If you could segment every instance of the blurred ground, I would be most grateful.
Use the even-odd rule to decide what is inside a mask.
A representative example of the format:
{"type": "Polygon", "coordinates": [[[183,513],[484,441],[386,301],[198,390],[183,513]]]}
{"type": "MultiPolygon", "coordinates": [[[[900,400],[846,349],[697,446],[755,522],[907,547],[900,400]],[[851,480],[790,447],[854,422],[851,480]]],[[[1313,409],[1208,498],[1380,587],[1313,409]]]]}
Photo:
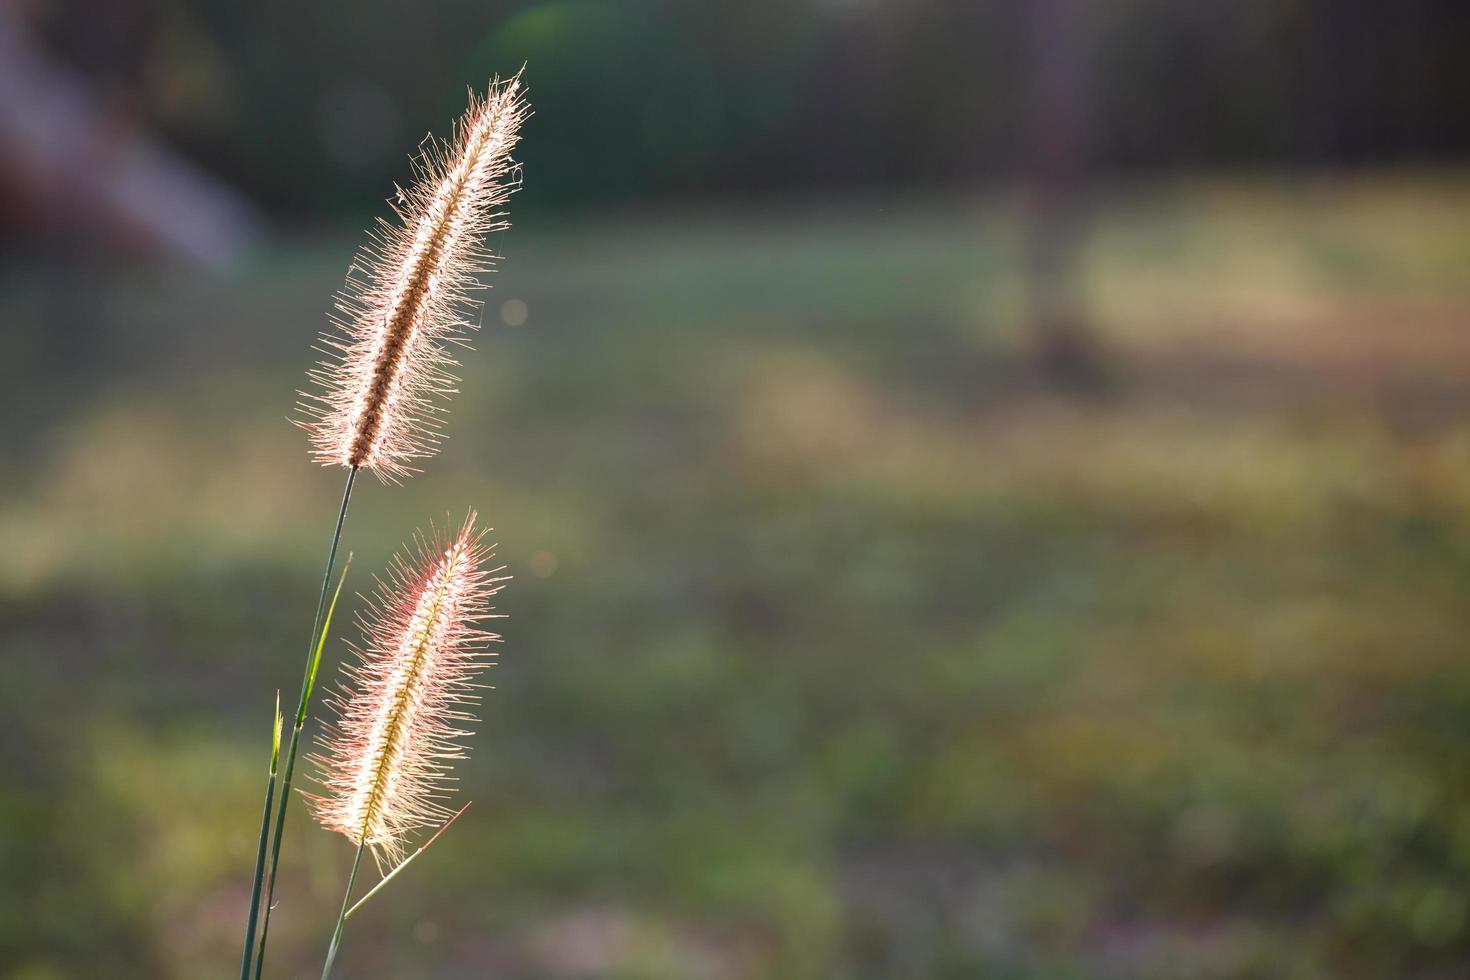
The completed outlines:
{"type": "MultiPolygon", "coordinates": [[[[1035,375],[1022,322],[1016,199],[871,200],[777,214],[723,212],[514,229],[441,457],[405,488],[362,487],[347,532],[359,590],[413,526],[473,504],[492,522],[516,579],[502,596],[507,640],[464,785],[475,804],[445,840],[350,927],[343,972],[351,977],[902,978],[1462,977],[1470,963],[1470,508],[1470,181],[1424,175],[1316,182],[1204,181],[1114,187],[1104,198],[1087,257],[1088,294],[1112,363],[1112,393],[1089,401],[1056,395],[1035,375]]],[[[284,421],[356,235],[282,242],[230,282],[127,268],[61,276],[66,264],[6,263],[0,288],[0,409],[9,464],[0,469],[0,609],[7,668],[0,694],[0,977],[224,977],[237,953],[275,687],[292,696],[340,476],[309,465],[303,436],[284,421]]],[[[306,975],[319,960],[351,851],[295,807],[274,933],[276,976],[306,975]]]]}

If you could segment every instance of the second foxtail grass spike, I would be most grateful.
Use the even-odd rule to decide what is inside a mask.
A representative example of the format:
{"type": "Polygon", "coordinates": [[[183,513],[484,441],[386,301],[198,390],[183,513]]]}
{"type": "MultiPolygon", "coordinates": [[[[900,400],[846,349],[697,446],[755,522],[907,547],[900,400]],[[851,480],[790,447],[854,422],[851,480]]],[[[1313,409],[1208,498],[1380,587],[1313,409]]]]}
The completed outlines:
{"type": "Polygon", "coordinates": [[[465,757],[466,725],[474,720],[467,709],[478,701],[476,677],[494,655],[487,646],[499,638],[479,625],[496,616],[490,600],[506,580],[502,567],[486,567],[493,554],[471,512],[455,534],[418,536],[413,554],[397,559],[379,583],[368,614],[361,619],[364,641],[353,662],[344,665],[344,679],[331,701],[335,716],[313,757],[325,793],[307,795],[318,823],[355,843],[356,852],[321,976],[327,978],[337,955],[363,853],[368,849],[389,878],[404,864],[404,845],[414,832],[437,825],[441,830],[458,815],[442,803],[451,791],[451,762],[465,757]]]}
{"type": "Polygon", "coordinates": [[[308,796],[314,816],[322,825],[368,847],[385,862],[397,863],[410,833],[441,824],[454,813],[441,802],[449,791],[451,761],[464,758],[466,725],[474,720],[467,709],[478,701],[476,678],[494,656],[488,645],[499,638],[479,625],[496,615],[489,600],[502,587],[504,566],[486,568],[493,555],[472,513],[453,535],[418,537],[413,555],[396,559],[387,576],[380,580],[368,614],[361,619],[363,638],[353,662],[343,665],[344,680],[329,701],[335,715],[312,758],[325,793],[308,796]]]}

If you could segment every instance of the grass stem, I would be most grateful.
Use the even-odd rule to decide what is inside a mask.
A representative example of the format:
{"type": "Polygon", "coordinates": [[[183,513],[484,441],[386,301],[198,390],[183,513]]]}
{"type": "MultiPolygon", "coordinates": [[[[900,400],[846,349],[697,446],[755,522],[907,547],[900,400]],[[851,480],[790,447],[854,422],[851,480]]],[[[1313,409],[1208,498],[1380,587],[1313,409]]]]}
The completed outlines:
{"type": "MultiPolygon", "coordinates": [[[[286,755],[279,802],[275,814],[270,865],[265,904],[253,976],[258,979],[262,974],[285,818],[299,745],[330,620],[346,576],[346,568],[333,596],[331,607],[327,607],[327,597],[357,470],[349,469],[330,546],[311,639],[308,648],[301,690],[293,728],[286,755]]],[[[253,941],[253,932],[247,929],[247,942],[253,941]]]]}
{"type": "Polygon", "coordinates": [[[274,795],[277,778],[282,719],[280,712],[280,696],[277,690],[274,720],[272,750],[255,865],[245,939],[242,955],[241,980],[248,980],[261,895],[274,795]]]}
{"type": "Polygon", "coordinates": [[[349,911],[352,893],[366,843],[365,833],[358,845],[347,883],[341,908],[324,964],[320,980],[327,980],[334,964],[349,911]]]}
{"type": "Polygon", "coordinates": [[[440,837],[469,807],[471,803],[467,803],[440,826],[428,840],[386,874],[380,881],[347,910],[345,918],[349,918],[391,880],[406,868],[408,864],[420,855],[440,837]]]}

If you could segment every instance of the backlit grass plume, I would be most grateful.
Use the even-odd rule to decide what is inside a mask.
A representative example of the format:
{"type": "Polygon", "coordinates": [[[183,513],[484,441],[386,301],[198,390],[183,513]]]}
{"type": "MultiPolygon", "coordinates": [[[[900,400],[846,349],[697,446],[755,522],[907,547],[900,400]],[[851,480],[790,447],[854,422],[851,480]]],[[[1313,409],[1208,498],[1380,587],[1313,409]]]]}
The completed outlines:
{"type": "Polygon", "coordinates": [[[335,330],[321,337],[327,358],[308,374],[317,390],[303,394],[301,424],[310,434],[316,461],[375,472],[383,481],[398,482],[415,472],[412,461],[433,455],[441,438],[438,400],[456,390],[449,344],[464,343],[479,274],[491,270],[495,256],[485,247],[485,235],[508,226],[501,208],[518,185],[516,166],[509,156],[528,111],[519,75],[504,82],[493,80],[483,100],[471,94],[469,107],[448,141],[427,140],[411,188],[400,189],[393,205],[399,223],[380,220],[372,241],[359,252],[336,304],[335,330]]]}
{"type": "MultiPolygon", "coordinates": [[[[507,227],[503,206],[519,184],[519,168],[510,157],[528,109],[519,73],[503,82],[493,78],[483,99],[471,92],[467,111],[446,141],[425,140],[411,188],[396,195],[396,223],[383,221],[355,259],[337,299],[334,328],[320,339],[325,359],[309,372],[315,390],[301,393],[296,422],[309,433],[315,461],[347,468],[326,562],[288,742],[274,745],[242,947],[240,980],[262,978],[295,766],[328,633],[347,569],[333,594],[330,587],[356,479],[364,468],[393,484],[416,472],[415,463],[437,452],[443,398],[454,391],[452,345],[464,345],[475,305],[470,295],[495,259],[484,243],[488,233],[507,227]]],[[[432,843],[455,818],[442,806],[450,761],[461,756],[465,703],[474,700],[472,676],[489,658],[484,644],[496,638],[478,628],[500,581],[482,567],[490,555],[470,516],[458,534],[430,546],[420,538],[417,557],[398,564],[381,586],[364,647],[336,703],[340,722],[327,738],[320,762],[326,794],[311,798],[318,820],[359,843],[321,976],[329,977],[349,915],[432,843]],[[355,906],[350,903],[363,852],[371,848],[377,861],[402,858],[406,834],[435,823],[440,829],[386,874],[355,906]]]]}
{"type": "Polygon", "coordinates": [[[486,645],[498,638],[477,625],[493,615],[489,600],[505,579],[485,567],[492,554],[471,515],[453,537],[417,537],[413,555],[396,559],[362,620],[364,639],[355,663],[344,665],[345,680],[332,702],[338,719],[322,741],[323,752],[314,756],[326,794],[309,797],[316,819],[328,829],[342,833],[354,843],[371,848],[380,865],[401,861],[406,837],[421,828],[439,825],[454,814],[442,804],[448,790],[450,762],[464,757],[464,725],[474,719],[464,709],[477,699],[474,678],[492,656],[486,645]]]}

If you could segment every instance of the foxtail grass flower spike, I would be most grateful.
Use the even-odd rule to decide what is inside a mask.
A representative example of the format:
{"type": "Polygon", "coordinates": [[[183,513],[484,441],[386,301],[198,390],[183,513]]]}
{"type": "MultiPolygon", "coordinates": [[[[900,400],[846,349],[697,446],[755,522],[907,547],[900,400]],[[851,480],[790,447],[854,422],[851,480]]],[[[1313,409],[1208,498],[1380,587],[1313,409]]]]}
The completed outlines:
{"type": "Polygon", "coordinates": [[[443,804],[449,791],[451,762],[465,756],[464,726],[475,719],[465,709],[477,700],[475,678],[493,655],[486,646],[499,638],[478,626],[494,614],[489,599],[507,578],[484,566],[493,555],[471,514],[453,536],[416,536],[414,554],[396,559],[362,619],[364,643],[355,649],[356,662],[344,665],[344,680],[331,702],[336,718],[320,741],[321,752],[313,756],[325,794],[307,796],[320,824],[372,849],[380,867],[401,861],[406,837],[421,828],[442,824],[454,811],[443,804]]]}
{"type": "Polygon", "coordinates": [[[316,390],[302,393],[298,423],[310,433],[314,458],[321,464],[371,470],[384,482],[399,482],[416,472],[414,461],[434,455],[441,440],[442,399],[456,390],[450,345],[464,345],[479,274],[491,270],[495,257],[485,246],[485,235],[509,226],[502,207],[519,184],[518,169],[509,156],[528,111],[519,74],[505,81],[492,80],[484,99],[471,94],[469,107],[448,142],[426,139],[411,188],[399,190],[393,207],[399,223],[380,221],[368,245],[358,253],[337,301],[332,330],[320,338],[325,359],[308,373],[316,390]]]}

